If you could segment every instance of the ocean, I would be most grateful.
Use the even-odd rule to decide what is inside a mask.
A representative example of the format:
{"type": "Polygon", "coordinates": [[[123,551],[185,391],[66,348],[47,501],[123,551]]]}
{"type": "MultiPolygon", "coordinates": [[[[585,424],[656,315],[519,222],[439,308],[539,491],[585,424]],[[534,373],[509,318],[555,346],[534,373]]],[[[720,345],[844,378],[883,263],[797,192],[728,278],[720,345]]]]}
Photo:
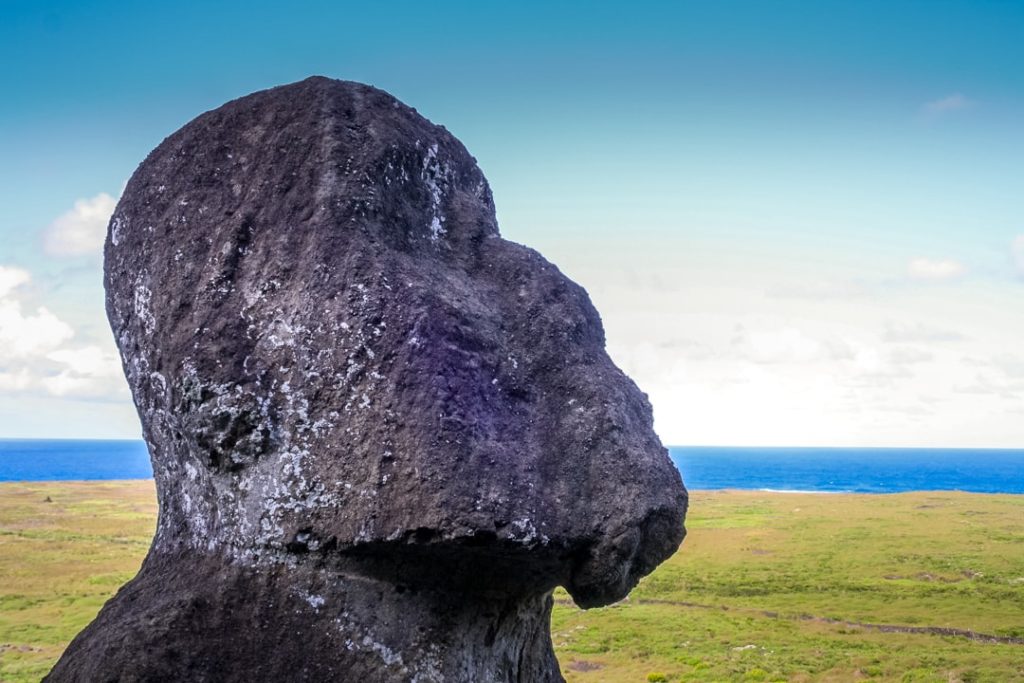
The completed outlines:
{"type": "Polygon", "coordinates": [[[1024,449],[841,448],[670,447],[671,457],[681,471],[687,487],[695,490],[729,488],[784,491],[879,493],[891,493],[907,491],[954,490],[988,493],[1024,493],[1024,449]]]}
{"type": "Polygon", "coordinates": [[[145,441],[137,440],[56,440],[0,439],[0,481],[102,480],[123,479],[144,479],[152,477],[152,470],[145,441]]]}
{"type": "MultiPolygon", "coordinates": [[[[873,448],[771,448],[690,446],[669,448],[671,457],[681,471],[687,487],[694,490],[727,488],[782,491],[884,493],[921,490],[958,490],[989,493],[1024,493],[1024,449],[1004,450],[978,449],[873,448]]],[[[0,440],[0,481],[145,479],[152,476],[147,450],[143,441],[53,440],[0,440]]]]}

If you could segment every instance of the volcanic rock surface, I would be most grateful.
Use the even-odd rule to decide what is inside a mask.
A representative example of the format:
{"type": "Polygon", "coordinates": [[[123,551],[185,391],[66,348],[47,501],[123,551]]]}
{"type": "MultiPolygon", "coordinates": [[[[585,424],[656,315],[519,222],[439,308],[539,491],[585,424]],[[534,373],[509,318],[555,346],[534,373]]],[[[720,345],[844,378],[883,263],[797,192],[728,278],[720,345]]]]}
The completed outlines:
{"type": "Polygon", "coordinates": [[[606,356],[601,321],[585,292],[534,251],[500,238],[489,184],[460,141],[393,97],[372,87],[317,77],[241,98],[200,116],[164,141],[135,171],[110,222],[105,251],[107,310],[151,454],[161,510],[156,535],[142,569],[75,639],[48,678],[52,681],[327,681],[561,681],[549,635],[550,591],[562,584],[582,608],[618,601],[681,543],[687,496],[679,476],[653,430],[647,398],[606,356]]]}

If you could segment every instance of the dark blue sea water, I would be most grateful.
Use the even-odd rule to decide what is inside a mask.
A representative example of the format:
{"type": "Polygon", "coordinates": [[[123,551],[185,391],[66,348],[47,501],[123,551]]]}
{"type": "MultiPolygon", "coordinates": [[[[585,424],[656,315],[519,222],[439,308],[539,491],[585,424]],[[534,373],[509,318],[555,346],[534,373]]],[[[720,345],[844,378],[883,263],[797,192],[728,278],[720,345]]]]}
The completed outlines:
{"type": "Polygon", "coordinates": [[[0,439],[0,481],[142,479],[153,477],[146,444],[139,440],[10,440],[0,439]]]}
{"type": "MultiPolygon", "coordinates": [[[[730,488],[834,492],[888,493],[915,490],[960,490],[982,492],[1024,493],[1024,450],[920,449],[694,447],[670,447],[671,457],[682,472],[687,486],[693,490],[730,488]]],[[[0,440],[0,481],[39,480],[87,480],[148,478],[152,476],[146,446],[141,441],[39,440],[0,440]]]]}
{"type": "Polygon", "coordinates": [[[671,457],[683,474],[686,485],[692,489],[715,489],[730,488],[793,491],[883,493],[922,490],[956,490],[992,493],[1024,493],[1024,450],[889,448],[757,448],[735,447],[670,447],[671,457]]]}

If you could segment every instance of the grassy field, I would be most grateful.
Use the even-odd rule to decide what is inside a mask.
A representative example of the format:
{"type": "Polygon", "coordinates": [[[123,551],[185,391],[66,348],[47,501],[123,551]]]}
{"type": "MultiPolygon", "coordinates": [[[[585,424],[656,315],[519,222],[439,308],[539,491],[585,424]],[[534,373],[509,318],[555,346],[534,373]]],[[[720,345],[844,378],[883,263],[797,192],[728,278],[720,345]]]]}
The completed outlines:
{"type": "MultiPolygon", "coordinates": [[[[880,496],[792,494],[745,492],[693,492],[688,536],[682,551],[647,578],[628,600],[611,607],[584,612],[574,608],[563,593],[557,594],[552,633],[565,677],[571,682],[660,681],[1024,681],[1024,497],[941,493],[922,493],[880,496]]],[[[70,638],[87,623],[117,587],[132,576],[145,553],[156,513],[151,482],[87,483],[0,484],[0,681],[35,681],[45,673],[70,638]]]]}

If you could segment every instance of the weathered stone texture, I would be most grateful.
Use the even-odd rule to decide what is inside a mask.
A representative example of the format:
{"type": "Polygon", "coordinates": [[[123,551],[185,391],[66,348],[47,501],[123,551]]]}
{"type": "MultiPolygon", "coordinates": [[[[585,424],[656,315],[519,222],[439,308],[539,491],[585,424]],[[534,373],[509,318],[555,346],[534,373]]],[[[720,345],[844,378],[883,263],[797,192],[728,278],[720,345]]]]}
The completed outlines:
{"type": "Polygon", "coordinates": [[[111,220],[105,252],[106,307],[153,459],[160,504],[159,529],[141,571],[76,639],[51,674],[50,680],[287,680],[560,681],[549,637],[550,590],[562,584],[584,608],[616,601],[679,546],[687,494],[654,431],[647,399],[606,356],[601,321],[585,292],[534,251],[500,238],[490,188],[474,160],[453,136],[380,90],[354,83],[312,78],[247,96],[200,116],[159,145],[133,175],[111,220]]]}

